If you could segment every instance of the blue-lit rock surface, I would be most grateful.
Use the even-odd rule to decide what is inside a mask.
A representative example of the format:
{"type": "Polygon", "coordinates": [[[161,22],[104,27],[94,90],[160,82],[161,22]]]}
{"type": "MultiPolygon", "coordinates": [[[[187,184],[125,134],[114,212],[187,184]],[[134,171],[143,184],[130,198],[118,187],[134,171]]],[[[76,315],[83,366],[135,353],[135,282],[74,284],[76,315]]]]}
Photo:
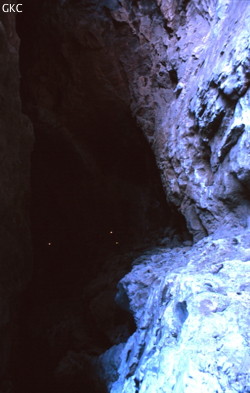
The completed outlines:
{"type": "MultiPolygon", "coordinates": [[[[158,21],[143,14],[143,4],[138,6],[141,13],[135,13],[140,19],[139,37],[143,42],[138,49],[146,55],[145,46],[150,54],[144,64],[149,67],[144,74],[137,68],[130,75],[130,82],[132,87],[134,112],[153,147],[162,176],[168,200],[177,205],[186,218],[190,230],[197,239],[207,233],[212,233],[219,225],[245,225],[249,210],[248,198],[249,186],[249,114],[249,2],[230,1],[191,1],[177,6],[177,2],[162,1],[158,3],[164,23],[160,24],[160,15],[158,21]]],[[[131,13],[124,12],[123,21],[132,24],[131,13]]],[[[129,3],[123,2],[125,9],[129,3]]],[[[122,15],[117,12],[112,15],[122,15]]]]}
{"type": "Polygon", "coordinates": [[[196,240],[207,234],[215,234],[200,241],[192,247],[165,250],[143,256],[135,262],[133,269],[118,283],[117,303],[133,313],[138,328],[126,343],[112,348],[101,357],[101,365],[111,393],[195,393],[250,392],[249,378],[250,363],[249,344],[249,237],[249,211],[250,153],[249,137],[250,127],[249,105],[250,63],[249,39],[250,31],[250,4],[246,1],[192,1],[179,4],[162,0],[158,2],[158,14],[154,8],[149,19],[142,2],[137,5],[137,12],[133,14],[133,7],[126,1],[120,2],[112,16],[120,23],[126,23],[131,27],[136,18],[140,20],[134,32],[140,38],[139,53],[150,53],[144,63],[148,70],[142,73],[138,67],[128,74],[132,93],[132,110],[153,148],[160,169],[168,200],[177,206],[186,218],[189,229],[196,240]]]}
{"type": "Polygon", "coordinates": [[[106,380],[111,393],[164,393],[168,392],[181,393],[210,393],[235,392],[246,393],[250,391],[249,371],[250,367],[249,334],[250,274],[250,231],[241,232],[225,236],[219,233],[201,240],[194,247],[180,247],[172,249],[157,249],[140,257],[134,261],[132,270],[119,282],[116,300],[122,307],[126,306],[133,315],[136,322],[137,330],[125,343],[113,347],[100,357],[100,369],[106,380]]]}

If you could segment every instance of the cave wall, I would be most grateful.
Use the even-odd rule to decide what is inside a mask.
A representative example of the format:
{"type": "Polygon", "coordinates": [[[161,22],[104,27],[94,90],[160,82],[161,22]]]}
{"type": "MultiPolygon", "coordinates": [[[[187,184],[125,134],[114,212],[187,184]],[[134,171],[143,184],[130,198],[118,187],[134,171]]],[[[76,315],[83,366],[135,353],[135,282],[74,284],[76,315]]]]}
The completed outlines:
{"type": "MultiPolygon", "coordinates": [[[[24,4],[24,13],[20,17],[18,31],[22,38],[21,59],[23,110],[33,121],[39,146],[32,157],[36,167],[47,158],[45,178],[33,178],[33,185],[39,192],[49,182],[50,191],[54,181],[61,177],[61,183],[75,176],[77,181],[68,183],[78,197],[69,200],[74,214],[65,213],[66,233],[70,237],[70,226],[74,221],[79,231],[79,238],[70,238],[74,251],[85,234],[86,224],[92,229],[91,214],[96,211],[95,217],[102,217],[99,225],[105,232],[110,209],[110,195],[119,196],[131,194],[130,217],[138,210],[131,240],[136,233],[148,230],[145,210],[155,210],[153,203],[158,191],[149,195],[149,183],[154,183],[155,172],[144,171],[147,166],[147,153],[137,160],[142,166],[136,167],[137,150],[132,146],[144,144],[145,140],[134,136],[142,129],[155,155],[168,201],[176,206],[185,217],[189,229],[197,239],[222,227],[247,227],[249,207],[249,145],[247,140],[249,132],[249,43],[248,39],[249,7],[248,2],[182,1],[85,1],[69,0],[49,2],[26,0],[24,4]],[[77,225],[79,200],[91,207],[88,215],[85,207],[79,216],[79,222],[85,221],[83,227],[77,225]],[[101,194],[107,214],[103,214],[96,199],[96,194],[101,194]],[[123,149],[131,153],[132,160],[123,160],[123,149]],[[49,163],[60,162],[52,174],[49,163]],[[118,156],[110,154],[121,145],[118,156]],[[49,145],[51,157],[42,148],[49,145]],[[123,178],[121,182],[117,165],[122,170],[123,178]],[[137,202],[133,205],[133,195],[137,195],[137,202]],[[88,183],[88,196],[83,190],[88,183]],[[141,182],[138,190],[138,178],[141,182]]],[[[2,92],[1,121],[1,136],[4,149],[1,180],[2,216],[1,229],[2,291],[3,373],[10,348],[10,323],[13,319],[16,295],[25,285],[29,276],[30,246],[27,212],[29,181],[29,159],[32,147],[32,130],[29,120],[22,114],[19,94],[18,39],[15,32],[14,18],[2,16],[1,80],[2,92]]],[[[106,372],[108,384],[121,377],[113,387],[114,391],[122,391],[127,382],[137,393],[140,374],[134,378],[135,370],[148,342],[137,340],[138,331],[127,344],[119,346],[119,351],[124,350],[114,370],[106,372]],[[131,341],[137,350],[136,364],[129,358],[131,341]],[[119,371],[121,359],[124,363],[119,371]]],[[[54,214],[60,230],[61,213],[52,212],[65,189],[59,187],[54,194],[41,194],[44,221],[37,230],[46,237],[40,241],[47,246],[57,227],[47,233],[46,212],[54,214]],[[48,212],[44,199],[48,195],[48,212]]],[[[187,293],[178,287],[174,292],[179,309],[171,302],[174,328],[181,330],[188,313],[196,307],[194,302],[189,304],[185,296],[194,296],[187,277],[187,293]]],[[[209,301],[201,297],[201,324],[204,315],[224,311],[229,305],[222,302],[222,308],[213,305],[213,300],[221,300],[221,283],[219,279],[215,296],[210,299],[210,290],[206,290],[209,301]]],[[[157,337],[157,327],[164,328],[156,318],[165,311],[161,306],[155,310],[155,320],[148,322],[147,333],[157,337]]],[[[237,263],[229,262],[221,279],[233,280],[237,270],[237,263]]],[[[161,291],[156,279],[156,291],[151,293],[150,288],[142,294],[156,301],[161,291]]],[[[219,264],[214,271],[209,271],[210,259],[203,272],[211,280],[221,270],[219,264]]],[[[111,226],[126,219],[117,205],[111,226]]],[[[146,270],[139,271],[143,286],[153,265],[150,259],[146,270]]],[[[82,254],[74,255],[64,244],[65,260],[76,256],[80,262],[82,254]]],[[[227,251],[237,240],[229,239],[221,263],[228,257],[227,251]]],[[[246,264],[240,263],[241,271],[235,280],[241,282],[246,264]]],[[[165,331],[169,340],[175,342],[177,332],[165,331]]],[[[160,208],[157,214],[166,223],[165,210],[160,208]]],[[[232,314],[239,305],[232,294],[232,314]]],[[[159,263],[163,265],[174,256],[161,257],[159,263]]],[[[245,321],[243,317],[241,341],[245,340],[245,321]]],[[[236,389],[244,389],[245,379],[238,385],[235,378],[236,389]]],[[[151,341],[141,370],[150,356],[151,341]]],[[[139,390],[148,389],[150,377],[139,390]]],[[[242,241],[246,254],[249,247],[246,239],[242,241]]],[[[62,241],[65,234],[64,228],[61,234],[57,240],[62,241]]],[[[240,292],[240,286],[236,285],[232,293],[240,292]]],[[[187,250],[180,252],[184,262],[187,250]]],[[[158,275],[164,276],[167,272],[159,269],[158,275]]],[[[185,277],[185,269],[176,281],[185,277]]],[[[146,307],[138,305],[139,314],[146,307]]],[[[246,262],[249,255],[239,256],[246,262]]],[[[136,300],[131,296],[131,309],[136,300]]],[[[231,317],[230,313],[224,317],[226,322],[231,317]]],[[[197,246],[201,252],[205,243],[197,246]]],[[[178,376],[179,364],[174,369],[178,376]]],[[[239,314],[244,315],[245,305],[239,314]]],[[[128,287],[133,280],[130,275],[128,287]]],[[[226,361],[222,367],[227,371],[226,361]]]]}
{"type": "Polygon", "coordinates": [[[166,8],[167,2],[161,4],[161,10],[165,20],[171,20],[170,25],[174,31],[175,46],[168,49],[170,62],[177,75],[176,88],[167,113],[161,109],[157,113],[158,124],[154,144],[166,188],[167,194],[176,204],[185,215],[191,230],[195,233],[204,231],[210,233],[221,225],[246,225],[246,218],[249,213],[247,200],[249,196],[249,169],[248,165],[249,150],[247,142],[249,130],[249,123],[247,119],[249,87],[249,30],[247,26],[249,19],[249,3],[236,1],[224,2],[205,1],[195,2],[186,2],[183,11],[186,20],[177,24],[176,17],[171,18],[166,8]]]}
{"type": "MultiPolygon", "coordinates": [[[[36,91],[27,92],[32,98],[34,105],[39,101],[39,112],[35,116],[52,120],[56,109],[56,122],[65,121],[64,112],[70,113],[66,120],[67,127],[76,128],[75,119],[81,118],[82,125],[100,127],[96,114],[107,123],[110,117],[119,124],[124,120],[116,116],[129,109],[146,136],[153,149],[161,175],[168,201],[176,206],[186,218],[189,229],[197,239],[213,231],[220,226],[245,226],[249,210],[247,199],[249,192],[249,167],[244,157],[249,154],[247,141],[248,133],[248,123],[245,109],[248,105],[249,67],[249,51],[248,36],[249,6],[247,2],[197,1],[116,1],[67,1],[37,4],[33,17],[40,29],[40,39],[44,40],[43,47],[50,48],[50,58],[41,50],[39,69],[46,67],[46,75],[38,77],[35,69],[29,71],[29,79],[35,78],[36,91]],[[57,66],[58,74],[53,80],[53,85],[49,82],[53,71],[53,61],[57,66]],[[65,95],[60,94],[59,84],[64,84],[65,95]],[[81,105],[83,101],[93,105],[81,105]],[[62,78],[63,73],[67,76],[67,80],[62,78]],[[50,33],[46,39],[46,31],[50,33]]],[[[32,29],[35,35],[38,28],[35,24],[32,29]]]]}
{"type": "Polygon", "coordinates": [[[248,37],[249,5],[245,2],[215,2],[211,1],[185,2],[124,2],[112,3],[110,14],[118,26],[127,25],[133,37],[137,37],[135,56],[123,49],[120,58],[128,79],[132,99],[131,108],[153,148],[161,174],[168,200],[175,204],[185,216],[189,229],[197,239],[221,226],[246,225],[246,218],[249,214],[249,205],[247,201],[249,193],[249,167],[245,157],[249,155],[247,140],[249,123],[247,119],[249,76],[249,50],[248,37]]]}
{"type": "MultiPolygon", "coordinates": [[[[132,392],[136,393],[153,392],[249,392],[249,315],[246,311],[246,306],[249,302],[249,289],[247,283],[249,279],[249,142],[249,3],[233,1],[185,1],[132,2],[112,3],[112,19],[129,26],[138,40],[133,61],[144,53],[143,65],[148,66],[141,76],[137,67],[125,67],[133,96],[131,107],[153,148],[161,173],[167,196],[184,214],[189,228],[197,240],[208,233],[214,233],[190,248],[180,247],[173,250],[156,250],[150,254],[146,254],[134,261],[132,271],[118,283],[117,302],[133,314],[138,329],[126,342],[111,348],[100,357],[100,371],[112,393],[132,392]]],[[[131,66],[131,54],[126,60],[131,66]]]]}
{"type": "Polygon", "coordinates": [[[154,230],[174,224],[186,227],[182,219],[167,205],[160,181],[153,154],[140,128],[131,113],[130,105],[131,95],[126,73],[121,62],[122,53],[131,58],[138,40],[132,36],[125,25],[125,32],[120,32],[110,19],[109,10],[109,3],[81,2],[64,2],[32,1],[27,0],[24,4],[24,13],[17,18],[18,33],[21,38],[20,61],[22,79],[21,90],[24,111],[30,118],[34,126],[36,140],[32,162],[32,175],[33,199],[35,215],[33,221],[39,224],[33,229],[40,234],[36,237],[46,248],[50,237],[54,245],[66,244],[65,238],[72,249],[93,241],[103,241],[112,229],[117,235],[119,245],[127,243],[134,244],[154,230]],[[49,228],[47,216],[54,217],[53,222],[59,222],[57,227],[49,228]],[[71,236],[72,227],[78,228],[78,235],[71,236]]]}
{"type": "Polygon", "coordinates": [[[33,141],[33,131],[30,121],[22,112],[19,90],[19,82],[20,78],[18,60],[19,41],[15,27],[15,17],[0,12],[0,43],[1,47],[0,68],[1,103],[0,114],[0,125],[1,129],[0,136],[1,144],[0,195],[1,216],[0,233],[0,288],[1,293],[0,308],[0,328],[1,332],[0,347],[0,378],[4,376],[11,349],[11,339],[16,330],[15,321],[18,306],[17,302],[18,296],[25,286],[31,275],[31,244],[28,212],[29,204],[30,170],[30,157],[33,141]]]}

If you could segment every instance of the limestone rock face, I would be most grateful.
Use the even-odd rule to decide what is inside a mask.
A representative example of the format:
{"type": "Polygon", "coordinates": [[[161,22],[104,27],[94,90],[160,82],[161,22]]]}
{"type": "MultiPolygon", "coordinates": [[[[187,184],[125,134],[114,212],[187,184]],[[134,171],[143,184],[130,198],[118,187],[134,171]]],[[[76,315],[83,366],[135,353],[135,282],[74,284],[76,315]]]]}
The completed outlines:
{"type": "Polygon", "coordinates": [[[27,117],[22,114],[19,90],[18,50],[19,42],[15,29],[15,17],[5,16],[0,12],[0,43],[1,47],[0,66],[0,138],[1,150],[0,155],[1,159],[0,178],[0,208],[1,212],[0,235],[0,290],[1,294],[0,307],[0,324],[1,332],[0,345],[1,349],[0,366],[0,378],[4,375],[11,347],[10,341],[15,325],[14,319],[16,312],[17,295],[24,287],[30,277],[31,269],[31,251],[30,232],[28,216],[30,154],[32,147],[33,137],[31,124],[27,117]]]}
{"type": "Polygon", "coordinates": [[[250,322],[248,309],[250,300],[249,283],[250,252],[249,230],[223,237],[219,234],[205,238],[192,247],[181,247],[170,250],[159,249],[144,255],[134,261],[134,268],[118,284],[117,301],[122,307],[126,306],[134,316],[138,328],[125,344],[114,346],[99,358],[111,393],[154,393],[173,392],[177,393],[214,392],[249,392],[250,387],[249,372],[250,360],[248,327],[250,322]]]}

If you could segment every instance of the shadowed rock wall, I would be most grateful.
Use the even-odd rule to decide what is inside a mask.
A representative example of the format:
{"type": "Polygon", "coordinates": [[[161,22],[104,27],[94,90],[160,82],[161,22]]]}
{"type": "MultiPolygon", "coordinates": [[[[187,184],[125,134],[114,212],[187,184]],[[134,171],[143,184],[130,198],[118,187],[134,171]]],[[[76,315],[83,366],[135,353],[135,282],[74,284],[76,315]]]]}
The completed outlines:
{"type": "MultiPolygon", "coordinates": [[[[130,88],[121,61],[122,53],[132,59],[137,40],[130,42],[131,35],[129,30],[124,32],[117,31],[110,18],[106,3],[82,2],[32,2],[26,1],[23,14],[18,19],[18,31],[21,37],[21,47],[20,56],[22,80],[21,89],[24,110],[33,121],[36,137],[35,151],[33,155],[33,180],[35,209],[45,222],[40,224],[39,229],[43,243],[47,244],[46,235],[55,238],[56,234],[47,227],[46,215],[56,216],[56,210],[69,222],[64,229],[69,238],[69,243],[73,242],[69,227],[79,225],[78,238],[75,242],[75,247],[82,242],[87,233],[98,240],[103,240],[111,228],[117,233],[120,244],[127,242],[123,238],[127,229],[130,244],[160,226],[171,225],[172,218],[177,217],[166,204],[155,165],[153,155],[141,131],[131,114],[130,107],[130,88]]],[[[55,232],[60,232],[61,222],[55,232]]],[[[180,220],[180,216],[175,221],[175,225],[180,220]]]]}
{"type": "Polygon", "coordinates": [[[0,378],[4,376],[11,349],[11,338],[16,329],[15,318],[17,314],[18,296],[25,286],[31,275],[31,249],[30,232],[28,216],[29,196],[29,186],[30,154],[32,149],[33,135],[31,124],[27,117],[22,114],[19,90],[19,79],[18,56],[19,41],[15,29],[15,18],[9,15],[4,15],[0,11],[0,48],[1,52],[0,61],[0,139],[1,150],[0,155],[1,159],[0,176],[0,210],[1,214],[0,233],[0,327],[1,334],[0,343],[0,378]]]}
{"type": "MultiPolygon", "coordinates": [[[[56,104],[52,98],[51,86],[46,88],[53,60],[44,58],[47,75],[40,78],[36,91],[31,93],[35,103],[38,98],[42,103],[38,116],[43,118],[51,116],[52,107],[60,105],[59,118],[63,117],[64,109],[70,110],[71,115],[67,122],[74,126],[74,120],[81,113],[82,122],[98,123],[95,114],[115,117],[128,107],[142,129],[154,151],[161,174],[168,201],[174,204],[185,215],[189,229],[197,239],[213,231],[221,225],[245,226],[249,210],[247,199],[249,192],[249,165],[245,158],[249,154],[248,143],[248,122],[247,117],[249,77],[249,48],[248,37],[249,5],[247,1],[153,1],[73,1],[68,0],[49,3],[41,2],[37,12],[45,13],[40,28],[51,32],[46,42],[47,47],[52,46],[51,57],[58,56],[58,75],[54,82],[55,86],[63,82],[68,95],[62,97],[59,88],[56,104]],[[62,67],[67,74],[67,82],[60,79],[62,67]],[[92,107],[80,105],[83,99],[92,103],[92,107]],[[83,91],[89,91],[84,98],[83,91]]],[[[36,77],[34,70],[29,78],[36,77]]]]}
{"type": "Polygon", "coordinates": [[[223,224],[229,226],[246,225],[246,218],[249,214],[249,205],[247,201],[249,194],[249,163],[246,159],[249,155],[248,139],[249,73],[249,6],[248,2],[181,1],[135,2],[124,1],[117,3],[112,2],[110,14],[117,27],[126,26],[130,31],[132,36],[131,40],[136,48],[133,55],[124,49],[120,57],[128,78],[132,100],[131,108],[153,148],[162,177],[168,200],[175,204],[185,216],[190,230],[197,239],[205,234],[210,233],[223,224]]]}

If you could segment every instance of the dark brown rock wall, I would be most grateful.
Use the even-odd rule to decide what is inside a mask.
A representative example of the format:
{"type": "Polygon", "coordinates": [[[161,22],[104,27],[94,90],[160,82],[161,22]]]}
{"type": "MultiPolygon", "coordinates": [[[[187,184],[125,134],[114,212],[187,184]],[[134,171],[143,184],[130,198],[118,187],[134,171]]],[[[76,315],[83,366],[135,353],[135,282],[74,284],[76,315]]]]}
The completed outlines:
{"type": "Polygon", "coordinates": [[[0,155],[1,159],[0,176],[0,210],[1,214],[0,231],[0,291],[1,295],[0,306],[0,328],[1,332],[0,347],[1,354],[0,361],[0,376],[4,375],[11,348],[11,338],[16,310],[16,306],[18,295],[25,286],[30,276],[31,270],[31,247],[29,223],[28,219],[30,154],[32,147],[33,136],[30,121],[22,113],[19,91],[19,80],[18,53],[19,41],[15,29],[15,18],[9,15],[4,15],[0,11],[0,43],[1,47],[0,60],[0,102],[0,142],[1,148],[0,155]]]}

